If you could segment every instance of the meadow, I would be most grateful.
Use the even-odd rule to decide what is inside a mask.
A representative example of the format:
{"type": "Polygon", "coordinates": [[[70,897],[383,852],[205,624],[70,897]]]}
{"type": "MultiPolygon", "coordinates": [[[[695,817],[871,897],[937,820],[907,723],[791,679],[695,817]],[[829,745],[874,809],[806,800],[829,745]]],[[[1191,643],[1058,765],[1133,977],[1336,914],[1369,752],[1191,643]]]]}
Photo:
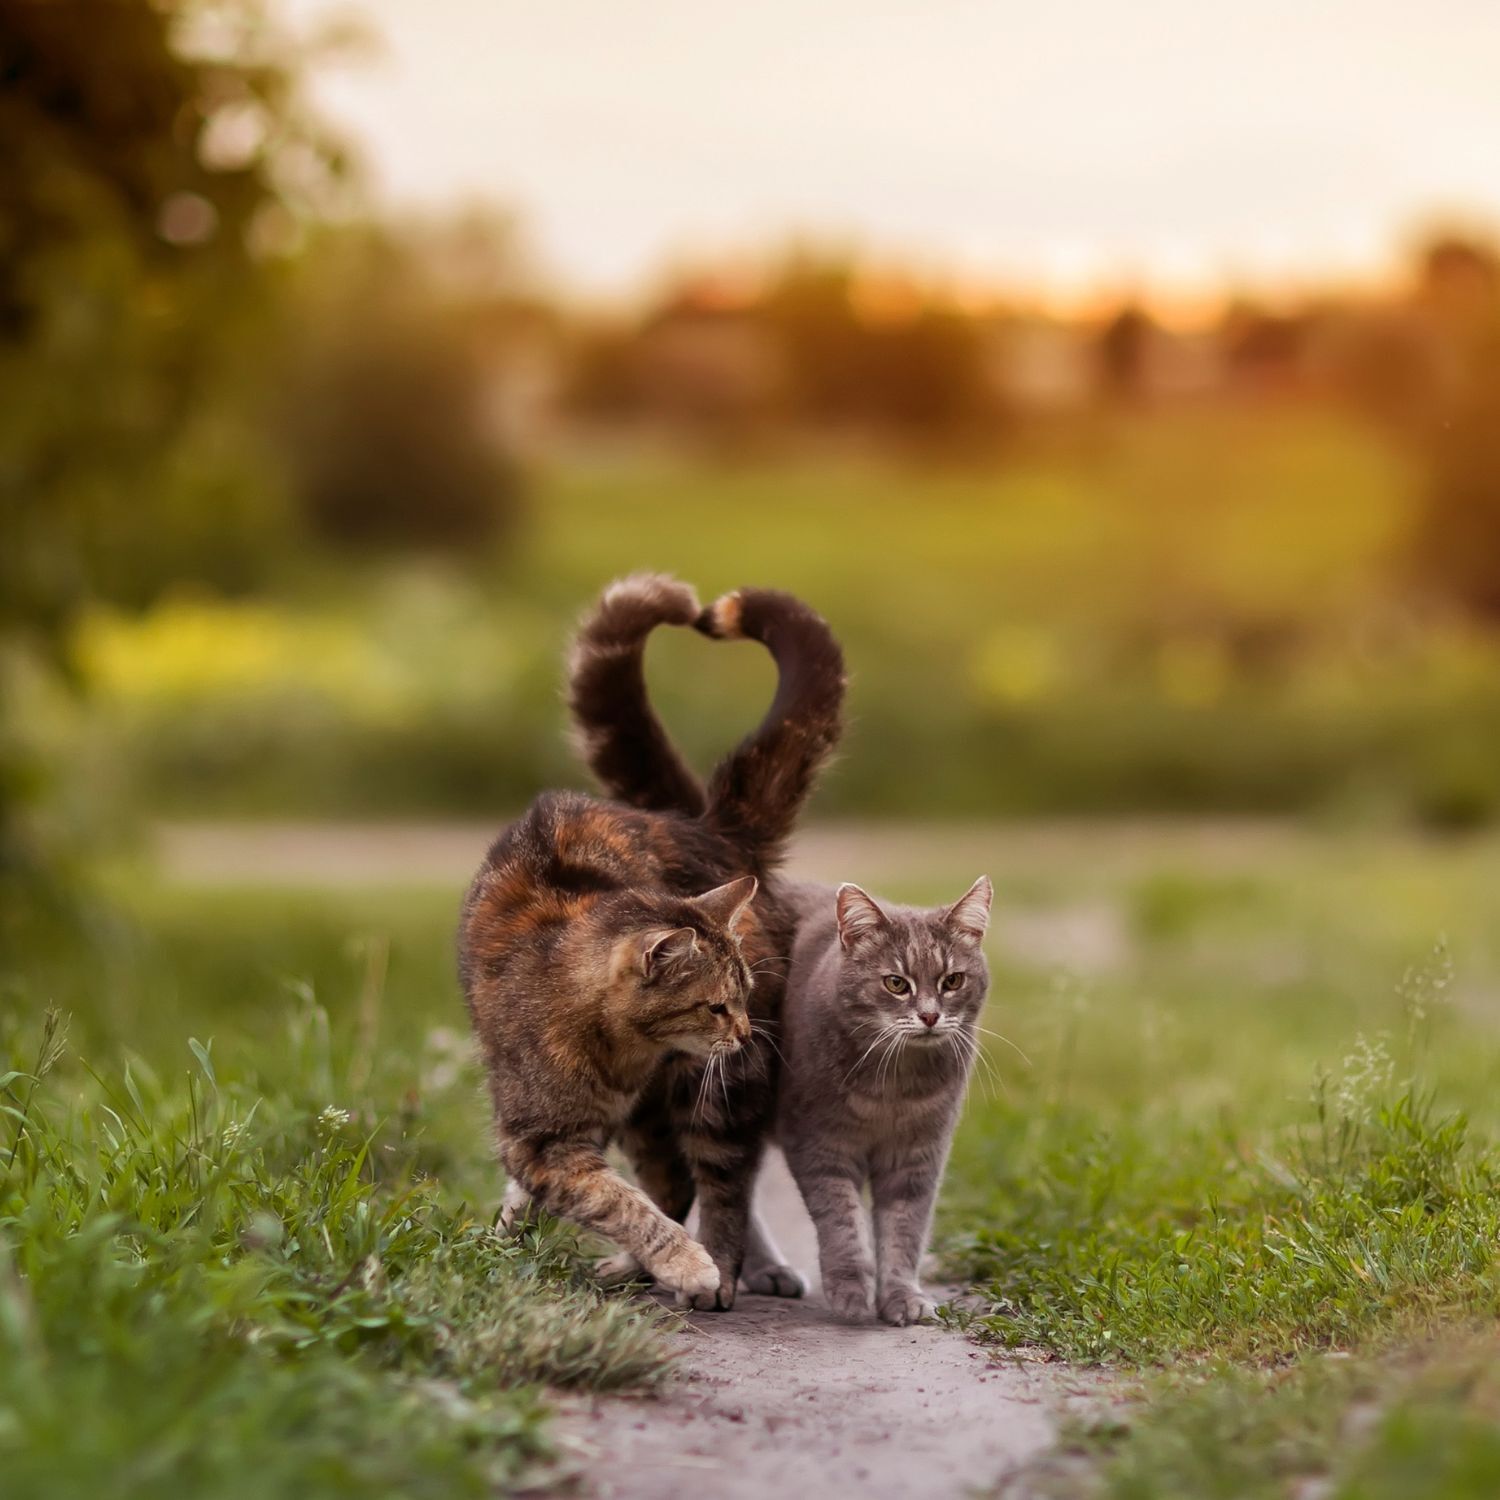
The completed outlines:
{"type": "MultiPolygon", "coordinates": [[[[1500,772],[1488,750],[1500,725],[1496,644],[1481,632],[1412,608],[1399,567],[1418,484],[1401,452],[1345,415],[1267,404],[1127,414],[1025,439],[1000,463],[910,463],[828,453],[716,462],[647,450],[558,459],[538,471],[519,527],[494,555],[348,565],[299,547],[278,558],[276,585],[248,599],[176,589],[139,615],[95,607],[77,625],[75,658],[88,695],[84,712],[39,694],[25,718],[50,761],[73,765],[99,808],[129,804],[173,816],[484,816],[580,775],[563,736],[557,665],[577,612],[610,579],[636,567],[675,570],[708,597],[742,583],[775,583],[811,599],[837,628],[854,669],[846,754],[819,794],[825,815],[961,817],[1068,813],[1244,811],[1471,826],[1500,811],[1500,772]],[[912,777],[917,764],[942,764],[942,776],[912,777]]],[[[703,764],[732,742],[771,689],[765,657],[675,636],[653,643],[653,688],[682,743],[703,764]]]]}
{"type": "MultiPolygon", "coordinates": [[[[961,1128],[940,1213],[939,1244],[953,1274],[978,1294],[951,1315],[984,1343],[1119,1371],[1115,1397],[1075,1424],[1022,1492],[1061,1494],[1476,1497],[1493,1493],[1500,1452],[1492,1353],[1497,1277],[1500,971],[1492,920],[1500,841],[1251,828],[1129,825],[978,829],[892,846],[868,878],[893,895],[933,900],[963,886],[981,854],[998,885],[986,1061],[961,1128]]],[[[450,964],[456,888],[192,888],[124,868],[108,880],[94,919],[6,959],[0,1027],[0,1454],[8,1497],[141,1496],[192,1487],[228,1496],[481,1493],[566,1480],[569,1460],[548,1439],[548,1389],[640,1389],[667,1375],[659,1309],[591,1289],[577,1237],[553,1224],[509,1244],[487,1233],[500,1187],[450,964]]]]}

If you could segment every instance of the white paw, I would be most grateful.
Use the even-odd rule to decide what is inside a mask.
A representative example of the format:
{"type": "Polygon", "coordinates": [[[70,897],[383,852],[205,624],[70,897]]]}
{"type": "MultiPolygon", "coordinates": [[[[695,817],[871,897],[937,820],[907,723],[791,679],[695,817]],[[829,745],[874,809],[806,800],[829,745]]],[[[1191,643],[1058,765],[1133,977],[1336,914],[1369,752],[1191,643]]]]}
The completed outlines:
{"type": "Polygon", "coordinates": [[[527,1191],[513,1181],[507,1184],[500,1209],[495,1221],[495,1226],[500,1233],[507,1235],[517,1232],[533,1214],[533,1200],[527,1191]]]}
{"type": "Polygon", "coordinates": [[[872,1297],[872,1288],[867,1278],[856,1276],[845,1276],[834,1278],[825,1278],[824,1293],[829,1306],[838,1317],[849,1321],[865,1319],[870,1313],[872,1297]]]}
{"type": "Polygon", "coordinates": [[[768,1264],[745,1272],[742,1277],[745,1289],[753,1294],[787,1298],[800,1298],[806,1295],[808,1288],[806,1278],[788,1264],[768,1264]]]}
{"type": "Polygon", "coordinates": [[[685,1244],[663,1255],[651,1269],[661,1286],[679,1293],[679,1301],[696,1307],[696,1299],[705,1297],[712,1299],[720,1288],[720,1273],[716,1264],[703,1248],[689,1239],[685,1244]]]}
{"type": "Polygon", "coordinates": [[[676,1301],[680,1308],[697,1311],[724,1311],[732,1309],[734,1302],[734,1286],[720,1277],[718,1283],[714,1288],[693,1292],[679,1291],[676,1301]]]}
{"type": "Polygon", "coordinates": [[[649,1273],[645,1272],[637,1258],[629,1251],[621,1251],[613,1255],[602,1258],[596,1262],[593,1269],[596,1280],[602,1285],[608,1287],[621,1285],[633,1282],[651,1280],[649,1273]]]}
{"type": "Polygon", "coordinates": [[[936,1318],[935,1304],[916,1288],[893,1288],[884,1292],[879,1299],[878,1314],[881,1321],[896,1327],[933,1322],[936,1318]]]}

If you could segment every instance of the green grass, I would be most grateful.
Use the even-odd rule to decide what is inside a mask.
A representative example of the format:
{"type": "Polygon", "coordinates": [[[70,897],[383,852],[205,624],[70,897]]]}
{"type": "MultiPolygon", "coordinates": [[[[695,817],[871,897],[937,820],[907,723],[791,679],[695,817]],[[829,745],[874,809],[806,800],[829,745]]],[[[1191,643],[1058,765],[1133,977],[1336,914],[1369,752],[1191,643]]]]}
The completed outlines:
{"type": "Polygon", "coordinates": [[[503,1242],[489,1231],[496,1186],[474,1073],[454,1032],[456,1001],[425,983],[441,928],[422,921],[423,960],[408,971],[400,923],[388,967],[384,942],[348,944],[342,919],[326,906],[246,897],[145,906],[128,942],[119,930],[71,960],[37,964],[49,990],[69,979],[86,1051],[73,1050],[58,1015],[29,986],[0,1025],[0,1466],[7,1500],[72,1496],[479,1495],[561,1477],[546,1432],[545,1387],[609,1389],[650,1385],[666,1368],[656,1312],[599,1296],[582,1277],[573,1235],[552,1225],[503,1242]],[[308,978],[322,970],[336,1003],[332,1020],[308,978]]]}
{"type": "MultiPolygon", "coordinates": [[[[1105,839],[1085,829],[1047,841],[996,831],[996,985],[985,1023],[1027,1055],[993,1037],[958,1135],[940,1212],[939,1245],[979,1298],[966,1326],[984,1341],[1112,1367],[1115,1394],[1025,1483],[1054,1494],[1302,1496],[1309,1481],[1340,1497],[1481,1497],[1496,1463],[1500,1407],[1491,1354],[1499,1305],[1500,955],[1492,931],[1500,842],[1343,835],[1186,841],[1148,833],[1105,839]],[[1024,933],[1058,910],[1115,932],[1108,956],[1084,966],[1084,937],[1023,965],[1024,933]]],[[[654,1315],[596,1295],[581,1276],[578,1244],[555,1225],[513,1245],[485,1233],[500,1185],[451,969],[455,891],[186,891],[130,879],[114,889],[115,917],[11,965],[0,1027],[9,1070],[0,1125],[0,1453],[9,1495],[272,1494],[466,1493],[550,1470],[545,1387],[648,1385],[663,1369],[654,1315]],[[48,1003],[70,1013],[69,1046],[39,1061],[48,1003]]],[[[895,896],[940,899],[977,874],[937,855],[895,896]]]]}
{"type": "Polygon", "coordinates": [[[1285,1497],[1311,1477],[1337,1495],[1481,1496],[1500,1447],[1491,1376],[1482,1375],[1500,1309],[1500,1159],[1495,1150],[1500,1031],[1489,895],[1497,875],[1493,842],[1448,845],[1347,838],[1313,842],[1207,876],[1142,857],[1135,871],[1033,872],[1013,904],[1112,895],[1132,940],[1121,966],[1087,981],[1009,971],[1001,977],[987,1023],[1026,1049],[1031,1067],[995,1043],[989,1057],[1005,1088],[979,1083],[957,1142],[942,1214],[949,1262],[983,1299],[962,1321],[979,1338],[1115,1368],[1128,1395],[1027,1481],[1056,1495],[1285,1497]]]}

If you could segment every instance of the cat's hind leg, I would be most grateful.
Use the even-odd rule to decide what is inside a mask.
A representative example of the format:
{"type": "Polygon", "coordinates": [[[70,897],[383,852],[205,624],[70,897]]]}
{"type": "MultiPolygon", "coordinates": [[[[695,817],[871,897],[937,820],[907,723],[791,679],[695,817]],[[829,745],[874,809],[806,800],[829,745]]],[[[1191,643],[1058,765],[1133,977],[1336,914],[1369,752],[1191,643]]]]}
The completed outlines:
{"type": "Polygon", "coordinates": [[[746,1290],[754,1294],[792,1298],[804,1297],[808,1289],[806,1278],[789,1264],[771,1236],[769,1229],[760,1214],[752,1209],[746,1236],[744,1265],[741,1274],[741,1280],[746,1290]]]}
{"type": "Polygon", "coordinates": [[[495,1221],[496,1228],[503,1234],[514,1234],[525,1222],[534,1216],[534,1202],[532,1196],[513,1176],[507,1183],[500,1208],[495,1221]]]}

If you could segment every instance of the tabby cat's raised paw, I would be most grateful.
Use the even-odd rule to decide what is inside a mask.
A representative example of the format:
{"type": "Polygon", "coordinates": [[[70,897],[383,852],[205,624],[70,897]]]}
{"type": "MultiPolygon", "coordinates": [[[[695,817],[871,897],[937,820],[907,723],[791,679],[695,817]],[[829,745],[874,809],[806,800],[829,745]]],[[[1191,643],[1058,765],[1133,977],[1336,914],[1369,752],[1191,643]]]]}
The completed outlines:
{"type": "Polygon", "coordinates": [[[684,1244],[662,1256],[651,1269],[660,1285],[679,1294],[679,1301],[684,1305],[698,1307],[700,1298],[708,1298],[706,1305],[711,1306],[715,1295],[719,1290],[721,1278],[717,1265],[704,1249],[694,1241],[688,1240],[684,1244]]]}
{"type": "Polygon", "coordinates": [[[726,1311],[732,1309],[734,1302],[734,1283],[725,1281],[721,1276],[718,1285],[713,1289],[694,1293],[680,1292],[677,1299],[678,1305],[686,1309],[696,1311],[726,1311]]]}

